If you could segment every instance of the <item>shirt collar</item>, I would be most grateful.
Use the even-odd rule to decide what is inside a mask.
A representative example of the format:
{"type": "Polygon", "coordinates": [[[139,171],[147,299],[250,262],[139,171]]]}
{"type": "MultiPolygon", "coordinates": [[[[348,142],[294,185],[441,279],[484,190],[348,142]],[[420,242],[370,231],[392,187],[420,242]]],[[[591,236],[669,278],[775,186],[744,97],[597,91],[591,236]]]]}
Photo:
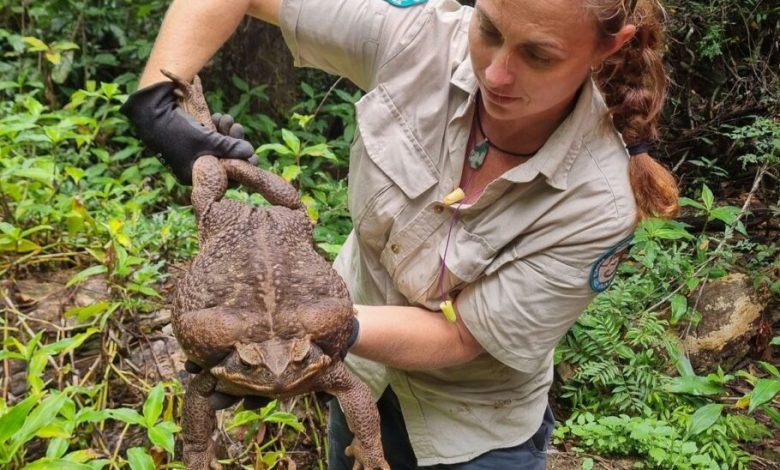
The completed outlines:
{"type": "Polygon", "coordinates": [[[548,184],[556,189],[565,190],[568,184],[568,176],[573,164],[580,152],[585,136],[597,126],[606,112],[607,108],[591,77],[583,84],[574,108],[548,139],[541,149],[525,164],[519,166],[507,172],[506,178],[512,182],[529,181],[530,173],[543,174],[548,184]]]}

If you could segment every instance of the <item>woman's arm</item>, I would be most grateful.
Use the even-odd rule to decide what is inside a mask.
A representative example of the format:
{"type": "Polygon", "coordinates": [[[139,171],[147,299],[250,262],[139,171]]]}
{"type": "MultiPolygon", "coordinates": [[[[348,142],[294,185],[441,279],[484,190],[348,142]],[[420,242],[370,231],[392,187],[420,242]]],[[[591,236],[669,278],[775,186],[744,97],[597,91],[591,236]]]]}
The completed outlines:
{"type": "Polygon", "coordinates": [[[161,67],[170,71],[186,80],[190,80],[208,61],[234,32],[241,20],[247,14],[277,25],[281,0],[175,0],[168,9],[139,84],[139,89],[167,79],[160,72],[161,67]]]}
{"type": "Polygon", "coordinates": [[[458,365],[472,360],[484,352],[483,348],[468,331],[458,316],[458,320],[454,323],[447,321],[441,312],[433,312],[419,307],[377,306],[356,305],[360,327],[360,334],[350,353],[401,369],[411,370],[432,369],[458,365]]]}

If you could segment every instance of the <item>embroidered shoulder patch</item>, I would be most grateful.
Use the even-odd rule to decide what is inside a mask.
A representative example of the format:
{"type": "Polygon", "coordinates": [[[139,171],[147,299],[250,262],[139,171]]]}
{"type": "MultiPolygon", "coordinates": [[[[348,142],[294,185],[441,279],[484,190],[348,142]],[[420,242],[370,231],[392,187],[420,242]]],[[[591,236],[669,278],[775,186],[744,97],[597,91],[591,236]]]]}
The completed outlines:
{"type": "Polygon", "coordinates": [[[388,3],[396,7],[403,8],[409,7],[425,3],[429,0],[384,0],[388,3]]]}
{"type": "Polygon", "coordinates": [[[610,249],[600,257],[597,260],[592,267],[590,275],[590,285],[593,291],[598,292],[603,292],[609,287],[617,271],[620,262],[629,249],[633,238],[633,235],[621,241],[610,249]]]}

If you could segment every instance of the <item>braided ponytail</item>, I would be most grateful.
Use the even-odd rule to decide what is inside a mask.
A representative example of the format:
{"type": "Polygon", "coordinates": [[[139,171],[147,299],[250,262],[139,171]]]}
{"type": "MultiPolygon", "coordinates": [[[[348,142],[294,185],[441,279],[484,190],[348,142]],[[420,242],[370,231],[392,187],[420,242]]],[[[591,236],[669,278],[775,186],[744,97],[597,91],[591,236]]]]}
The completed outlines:
{"type": "MultiPolygon", "coordinates": [[[[658,139],[657,123],[666,96],[667,80],[661,57],[664,44],[663,28],[664,10],[657,0],[586,0],[587,5],[595,15],[599,26],[601,42],[606,45],[627,23],[638,27],[635,36],[619,51],[607,59],[594,78],[602,93],[609,108],[613,123],[629,147],[658,139]]],[[[679,210],[677,184],[673,175],[646,152],[631,156],[629,163],[629,177],[637,204],[640,220],[652,216],[669,218],[675,216],[679,210]]]]}

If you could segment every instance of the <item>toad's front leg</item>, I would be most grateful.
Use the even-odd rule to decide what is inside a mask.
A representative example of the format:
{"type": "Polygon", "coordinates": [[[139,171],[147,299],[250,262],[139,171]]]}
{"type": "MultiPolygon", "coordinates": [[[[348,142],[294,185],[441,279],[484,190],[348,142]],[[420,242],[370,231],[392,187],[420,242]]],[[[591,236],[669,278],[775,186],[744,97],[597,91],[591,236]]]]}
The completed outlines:
{"type": "Polygon", "coordinates": [[[215,442],[210,438],[216,426],[216,412],[209,406],[208,397],[214,390],[217,382],[215,377],[205,370],[191,379],[185,392],[183,414],[183,430],[182,435],[184,443],[183,453],[185,468],[189,470],[213,470],[222,468],[216,459],[215,442]]]}
{"type": "Polygon", "coordinates": [[[355,436],[351,445],[346,449],[347,455],[355,458],[356,462],[354,468],[370,470],[390,470],[390,466],[385,459],[382,446],[380,430],[380,418],[375,402],[367,385],[362,382],[341,362],[337,362],[328,373],[322,376],[319,382],[320,386],[327,392],[336,396],[343,411],[349,428],[355,436]]]}

